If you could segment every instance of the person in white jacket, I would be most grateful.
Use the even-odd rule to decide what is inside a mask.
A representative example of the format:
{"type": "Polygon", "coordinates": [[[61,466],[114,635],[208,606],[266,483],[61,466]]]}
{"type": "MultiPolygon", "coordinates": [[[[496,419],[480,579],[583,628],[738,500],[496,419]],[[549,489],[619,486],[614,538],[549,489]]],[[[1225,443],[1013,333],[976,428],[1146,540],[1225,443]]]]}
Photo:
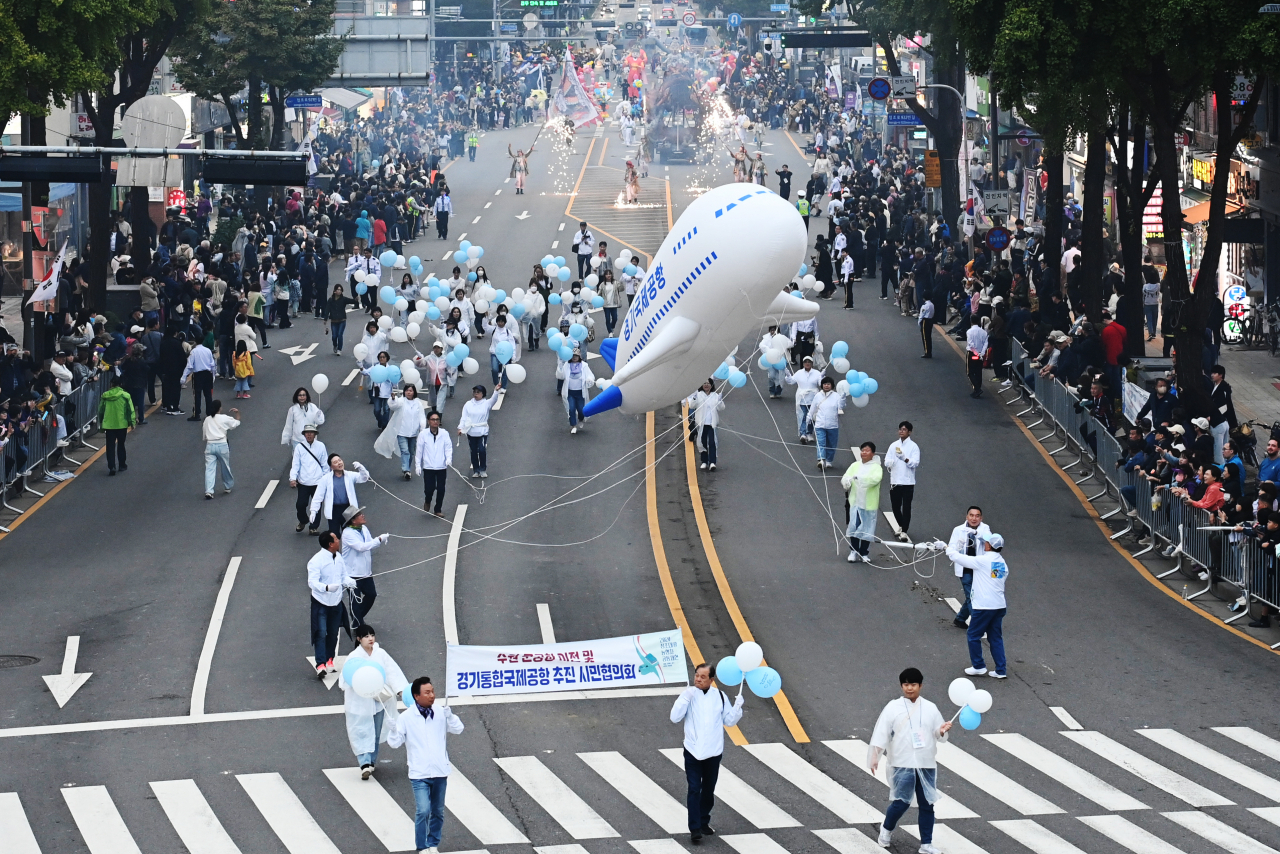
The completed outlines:
{"type": "Polygon", "coordinates": [[[836,381],[829,376],[822,376],[820,389],[811,399],[806,424],[808,432],[816,435],[818,469],[831,468],[834,464],[835,453],[839,440],[839,417],[843,412],[844,394],[836,390],[836,381]]]}
{"type": "Polygon", "coordinates": [[[714,804],[714,793],[724,748],[724,727],[735,726],[742,719],[744,700],[742,692],[731,702],[725,693],[711,684],[715,674],[715,666],[703,663],[695,667],[692,685],[680,694],[672,707],[670,718],[673,723],[684,723],[683,755],[688,785],[688,821],[692,843],[697,844],[706,835],[714,833],[709,823],[711,810],[714,804]]]}
{"type": "Polygon", "coordinates": [[[885,468],[889,471],[891,508],[899,529],[898,538],[904,542],[911,542],[908,532],[911,521],[911,513],[917,470],[921,460],[920,450],[917,444],[910,438],[913,430],[911,422],[903,420],[898,427],[898,438],[888,448],[885,455],[885,468]]]}
{"type": "Polygon", "coordinates": [[[307,425],[323,426],[325,419],[324,413],[318,406],[312,402],[306,387],[299,387],[295,392],[292,403],[287,413],[281,440],[282,445],[288,444],[294,446],[303,441],[303,428],[307,425]]]}
{"type": "Polygon", "coordinates": [[[531,289],[524,299],[532,303],[533,307],[526,310],[520,321],[522,338],[529,343],[529,350],[539,350],[542,323],[546,313],[547,307],[545,299],[537,289],[531,289]]]}
{"type": "Polygon", "coordinates": [[[583,414],[583,409],[590,396],[589,389],[595,386],[595,377],[589,366],[583,361],[579,352],[575,351],[568,362],[561,362],[557,370],[556,377],[560,382],[561,396],[568,414],[571,434],[577,434],[580,421],[584,427],[586,419],[583,414]]]}
{"type": "Polygon", "coordinates": [[[700,390],[691,395],[686,401],[697,428],[702,450],[700,455],[701,461],[700,470],[716,471],[717,457],[716,428],[719,421],[719,413],[725,409],[722,394],[714,390],[714,380],[709,378],[703,384],[700,390]]]}
{"type": "Polygon", "coordinates": [[[497,314],[492,324],[487,324],[486,329],[489,333],[491,339],[489,349],[492,380],[497,387],[501,380],[505,380],[505,365],[498,357],[497,352],[499,345],[505,342],[511,345],[513,354],[510,361],[514,361],[519,348],[519,336],[514,324],[508,323],[508,314],[497,314]]]}
{"type": "Polygon", "coordinates": [[[377,598],[377,592],[372,570],[372,552],[388,542],[390,534],[385,533],[375,537],[370,532],[366,523],[365,508],[352,505],[343,512],[344,526],[341,534],[342,544],[342,556],[348,575],[355,583],[349,610],[349,619],[343,621],[349,637],[355,628],[364,624],[364,618],[372,608],[377,598]]]}
{"type": "Polygon", "coordinates": [[[787,373],[783,380],[788,384],[797,386],[795,401],[796,405],[797,428],[801,444],[807,444],[811,439],[816,442],[816,437],[809,433],[807,421],[811,403],[821,384],[823,374],[813,368],[813,356],[805,356],[801,361],[803,367],[800,371],[787,373]]]}
{"type": "Polygon", "coordinates": [[[441,429],[441,413],[434,411],[427,415],[427,426],[418,436],[416,453],[414,461],[414,472],[422,475],[424,483],[424,501],[423,510],[431,512],[438,517],[442,517],[442,507],[445,494],[447,472],[452,463],[453,445],[446,431],[441,429]],[[435,498],[434,509],[430,509],[434,493],[435,498]]]}
{"type": "Polygon", "coordinates": [[[419,398],[416,386],[408,383],[404,388],[402,395],[393,395],[389,404],[392,415],[386,429],[394,431],[401,462],[403,479],[407,480],[411,479],[412,462],[415,456],[417,436],[426,426],[426,413],[419,398]]]}
{"type": "MultiPolygon", "coordinates": [[[[388,339],[386,333],[380,330],[376,321],[371,320],[366,326],[365,332],[360,343],[368,349],[364,358],[356,361],[358,366],[364,373],[378,363],[378,354],[388,350],[388,339]]],[[[368,386],[369,403],[373,403],[377,393],[377,384],[370,382],[368,386]]]]}
{"type": "MultiPolygon", "coordinates": [[[[791,344],[789,337],[779,334],[778,325],[771,325],[761,340],[758,349],[761,356],[775,349],[783,353],[783,362],[788,361],[791,344]]],[[[771,365],[768,369],[769,395],[771,399],[781,398],[783,390],[782,386],[785,375],[785,365],[781,368],[776,368],[771,365]]]]}
{"type": "Polygon", "coordinates": [[[428,677],[419,677],[413,680],[410,689],[412,702],[398,718],[395,726],[388,735],[388,746],[394,748],[406,744],[408,772],[415,800],[415,844],[418,851],[436,854],[443,828],[446,790],[451,769],[446,746],[447,734],[461,734],[464,730],[464,724],[445,703],[437,703],[434,689],[428,677]]]}
{"type": "MultiPolygon", "coordinates": [[[[982,553],[982,538],[992,533],[988,525],[983,522],[983,513],[980,507],[975,505],[968,508],[965,522],[955,527],[949,537],[948,548],[970,557],[976,556],[982,553]]],[[[967,628],[972,606],[973,571],[960,563],[953,561],[953,569],[956,577],[960,578],[964,595],[964,602],[952,623],[959,628],[967,628]]]]}
{"type": "Polygon", "coordinates": [[[370,624],[364,624],[355,631],[357,645],[347,657],[348,665],[344,667],[338,684],[344,694],[344,708],[349,744],[360,766],[362,779],[367,780],[375,772],[381,742],[388,741],[389,727],[384,726],[386,719],[396,715],[396,701],[408,682],[398,664],[376,641],[376,632],[370,624]],[[384,676],[382,688],[371,699],[356,693],[346,678],[349,673],[354,674],[354,669],[349,669],[351,662],[359,662],[365,660],[372,661],[382,668],[384,676]]]}
{"type": "Polygon", "coordinates": [[[350,506],[359,506],[355,488],[357,484],[367,482],[370,477],[368,470],[358,461],[353,463],[354,471],[347,471],[343,459],[336,453],[331,453],[327,460],[330,469],[320,480],[311,501],[309,516],[313,528],[318,527],[321,511],[328,524],[329,530],[340,535],[343,522],[342,513],[350,506]]]}
{"type": "MultiPolygon", "coordinates": [[[[295,531],[299,533],[306,527],[310,518],[310,504],[319,483],[328,470],[326,460],[328,456],[327,448],[318,438],[317,424],[308,424],[303,426],[303,441],[294,445],[289,477],[290,487],[298,490],[295,504],[298,522],[295,531]]],[[[313,522],[309,532],[313,535],[318,533],[317,525],[313,522]]]]}
{"type": "Polygon", "coordinates": [[[495,387],[492,395],[486,398],[486,388],[482,385],[473,386],[473,399],[466,402],[463,407],[458,428],[458,435],[467,434],[469,444],[472,478],[487,478],[487,442],[489,435],[489,415],[498,398],[502,386],[500,382],[495,387]]]}
{"type": "Polygon", "coordinates": [[[908,667],[899,676],[902,696],[886,704],[876,723],[869,743],[868,768],[875,774],[883,757],[887,765],[886,778],[890,787],[890,803],[879,831],[878,844],[887,849],[890,845],[892,832],[915,798],[919,812],[920,854],[942,854],[932,843],[935,816],[934,806],[940,797],[937,787],[937,745],[948,741],[952,724],[944,719],[935,704],[920,696],[923,678],[918,668],[908,667]]]}

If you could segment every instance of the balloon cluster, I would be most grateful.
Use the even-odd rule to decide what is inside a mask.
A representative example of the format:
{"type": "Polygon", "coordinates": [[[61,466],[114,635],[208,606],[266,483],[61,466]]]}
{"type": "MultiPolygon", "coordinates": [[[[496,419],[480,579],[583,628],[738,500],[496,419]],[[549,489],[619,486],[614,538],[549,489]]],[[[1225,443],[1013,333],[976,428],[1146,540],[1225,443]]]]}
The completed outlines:
{"type": "Polygon", "coordinates": [[[570,281],[572,277],[572,270],[567,266],[565,256],[553,256],[549,254],[543,257],[540,262],[548,278],[553,278],[566,283],[570,281]]]}
{"type": "Polygon", "coordinates": [[[948,690],[948,696],[954,704],[961,707],[958,715],[961,726],[966,730],[975,730],[981,723],[981,715],[989,710],[993,704],[992,694],[983,689],[977,689],[971,680],[962,677],[951,681],[948,690]]]}
{"type": "Polygon", "coordinates": [[[747,381],[747,376],[744,372],[737,368],[734,357],[731,355],[724,360],[713,373],[714,378],[722,381],[727,380],[732,387],[739,388],[744,387],[747,381]]]}
{"type": "Polygon", "coordinates": [[[382,690],[386,680],[386,672],[382,665],[367,658],[348,657],[342,669],[342,679],[360,696],[371,700],[382,690]]]}
{"type": "Polygon", "coordinates": [[[407,265],[405,257],[391,250],[385,250],[379,257],[379,261],[382,267],[387,267],[400,269],[404,269],[407,265]]]}
{"type": "MultiPolygon", "coordinates": [[[[474,268],[482,257],[484,253],[484,249],[477,245],[473,245],[470,241],[462,240],[459,245],[459,249],[453,253],[453,261],[458,264],[466,264],[469,270],[474,268]]],[[[476,278],[474,274],[469,274],[467,278],[473,282],[476,278]]]]}
{"type": "Polygon", "coordinates": [[[847,357],[849,348],[845,341],[837,341],[832,345],[830,365],[835,371],[845,374],[845,378],[837,382],[837,390],[850,396],[854,405],[860,408],[865,407],[869,402],[869,396],[878,390],[878,381],[861,371],[852,370],[847,357]]]}
{"type": "Polygon", "coordinates": [[[771,698],[781,690],[782,681],[780,675],[774,668],[762,666],[764,655],[760,645],[752,641],[741,643],[734,655],[725,657],[716,665],[715,678],[724,685],[733,686],[741,684],[745,678],[746,683],[753,693],[762,698],[771,698]]]}

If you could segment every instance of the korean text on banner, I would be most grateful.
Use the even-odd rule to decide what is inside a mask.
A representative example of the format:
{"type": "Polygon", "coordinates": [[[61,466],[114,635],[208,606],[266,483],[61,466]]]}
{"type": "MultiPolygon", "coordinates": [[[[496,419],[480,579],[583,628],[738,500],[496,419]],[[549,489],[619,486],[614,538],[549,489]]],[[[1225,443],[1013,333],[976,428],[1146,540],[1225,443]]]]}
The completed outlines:
{"type": "Polygon", "coordinates": [[[598,640],[551,644],[515,646],[477,646],[449,645],[447,660],[447,696],[491,694],[533,693],[688,683],[682,634],[678,628],[666,631],[598,640]]]}

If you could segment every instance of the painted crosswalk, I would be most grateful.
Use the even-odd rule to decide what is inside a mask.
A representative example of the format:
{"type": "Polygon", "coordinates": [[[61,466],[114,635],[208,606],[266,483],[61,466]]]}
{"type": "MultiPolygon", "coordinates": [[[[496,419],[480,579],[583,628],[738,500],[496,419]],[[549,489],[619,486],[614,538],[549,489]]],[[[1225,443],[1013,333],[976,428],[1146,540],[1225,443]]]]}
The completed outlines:
{"type": "MultiPolygon", "coordinates": [[[[1280,757],[1280,741],[1249,727],[1226,727],[1192,732],[1150,728],[1111,734],[1072,729],[1049,741],[1014,733],[986,733],[940,746],[940,789],[934,843],[949,854],[1067,854],[1124,850],[1142,854],[1280,854],[1280,782],[1269,764],[1280,757]]],[[[0,852],[26,854],[66,850],[111,854],[174,849],[177,839],[188,854],[240,854],[269,849],[298,854],[336,854],[341,851],[415,852],[413,793],[402,776],[366,779],[352,766],[299,772],[243,773],[230,778],[156,780],[138,789],[98,784],[58,788],[61,815],[31,810],[38,793],[0,792],[0,852]],[[60,826],[75,827],[77,847],[42,839],[60,826]]],[[[683,774],[684,750],[669,747],[646,755],[625,749],[550,755],[502,756],[452,769],[446,791],[446,852],[457,854],[600,854],[602,845],[623,845],[639,854],[681,854],[689,843],[683,774]]],[[[888,795],[884,765],[873,774],[867,766],[868,744],[855,737],[804,746],[761,742],[727,749],[717,784],[717,841],[738,854],[778,854],[825,849],[840,854],[867,854],[878,849],[874,839],[888,795]]],[[[904,824],[897,834],[919,836],[918,824],[904,824]]]]}

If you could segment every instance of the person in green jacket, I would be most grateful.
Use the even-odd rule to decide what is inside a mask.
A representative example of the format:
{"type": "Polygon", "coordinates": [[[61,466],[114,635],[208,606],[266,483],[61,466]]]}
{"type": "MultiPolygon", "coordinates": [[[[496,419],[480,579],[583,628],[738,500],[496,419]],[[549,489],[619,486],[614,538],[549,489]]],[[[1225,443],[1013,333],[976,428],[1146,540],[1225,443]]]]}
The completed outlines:
{"type": "Polygon", "coordinates": [[[847,535],[850,539],[851,552],[848,557],[848,563],[870,562],[868,555],[870,546],[875,539],[875,532],[878,513],[880,485],[884,471],[880,459],[875,456],[875,444],[868,441],[861,444],[858,453],[859,457],[846,471],[841,480],[841,485],[847,492],[850,511],[847,535]]]}
{"type": "Polygon", "coordinates": [[[470,161],[474,163],[479,142],[479,137],[478,130],[474,125],[468,132],[466,138],[466,144],[470,161]]]}
{"type": "Polygon", "coordinates": [[[127,471],[125,442],[128,430],[137,423],[138,417],[131,397],[121,385],[122,377],[113,374],[111,378],[111,388],[101,396],[98,408],[98,417],[100,425],[106,435],[106,456],[110,476],[117,474],[117,461],[119,471],[127,471]]]}

